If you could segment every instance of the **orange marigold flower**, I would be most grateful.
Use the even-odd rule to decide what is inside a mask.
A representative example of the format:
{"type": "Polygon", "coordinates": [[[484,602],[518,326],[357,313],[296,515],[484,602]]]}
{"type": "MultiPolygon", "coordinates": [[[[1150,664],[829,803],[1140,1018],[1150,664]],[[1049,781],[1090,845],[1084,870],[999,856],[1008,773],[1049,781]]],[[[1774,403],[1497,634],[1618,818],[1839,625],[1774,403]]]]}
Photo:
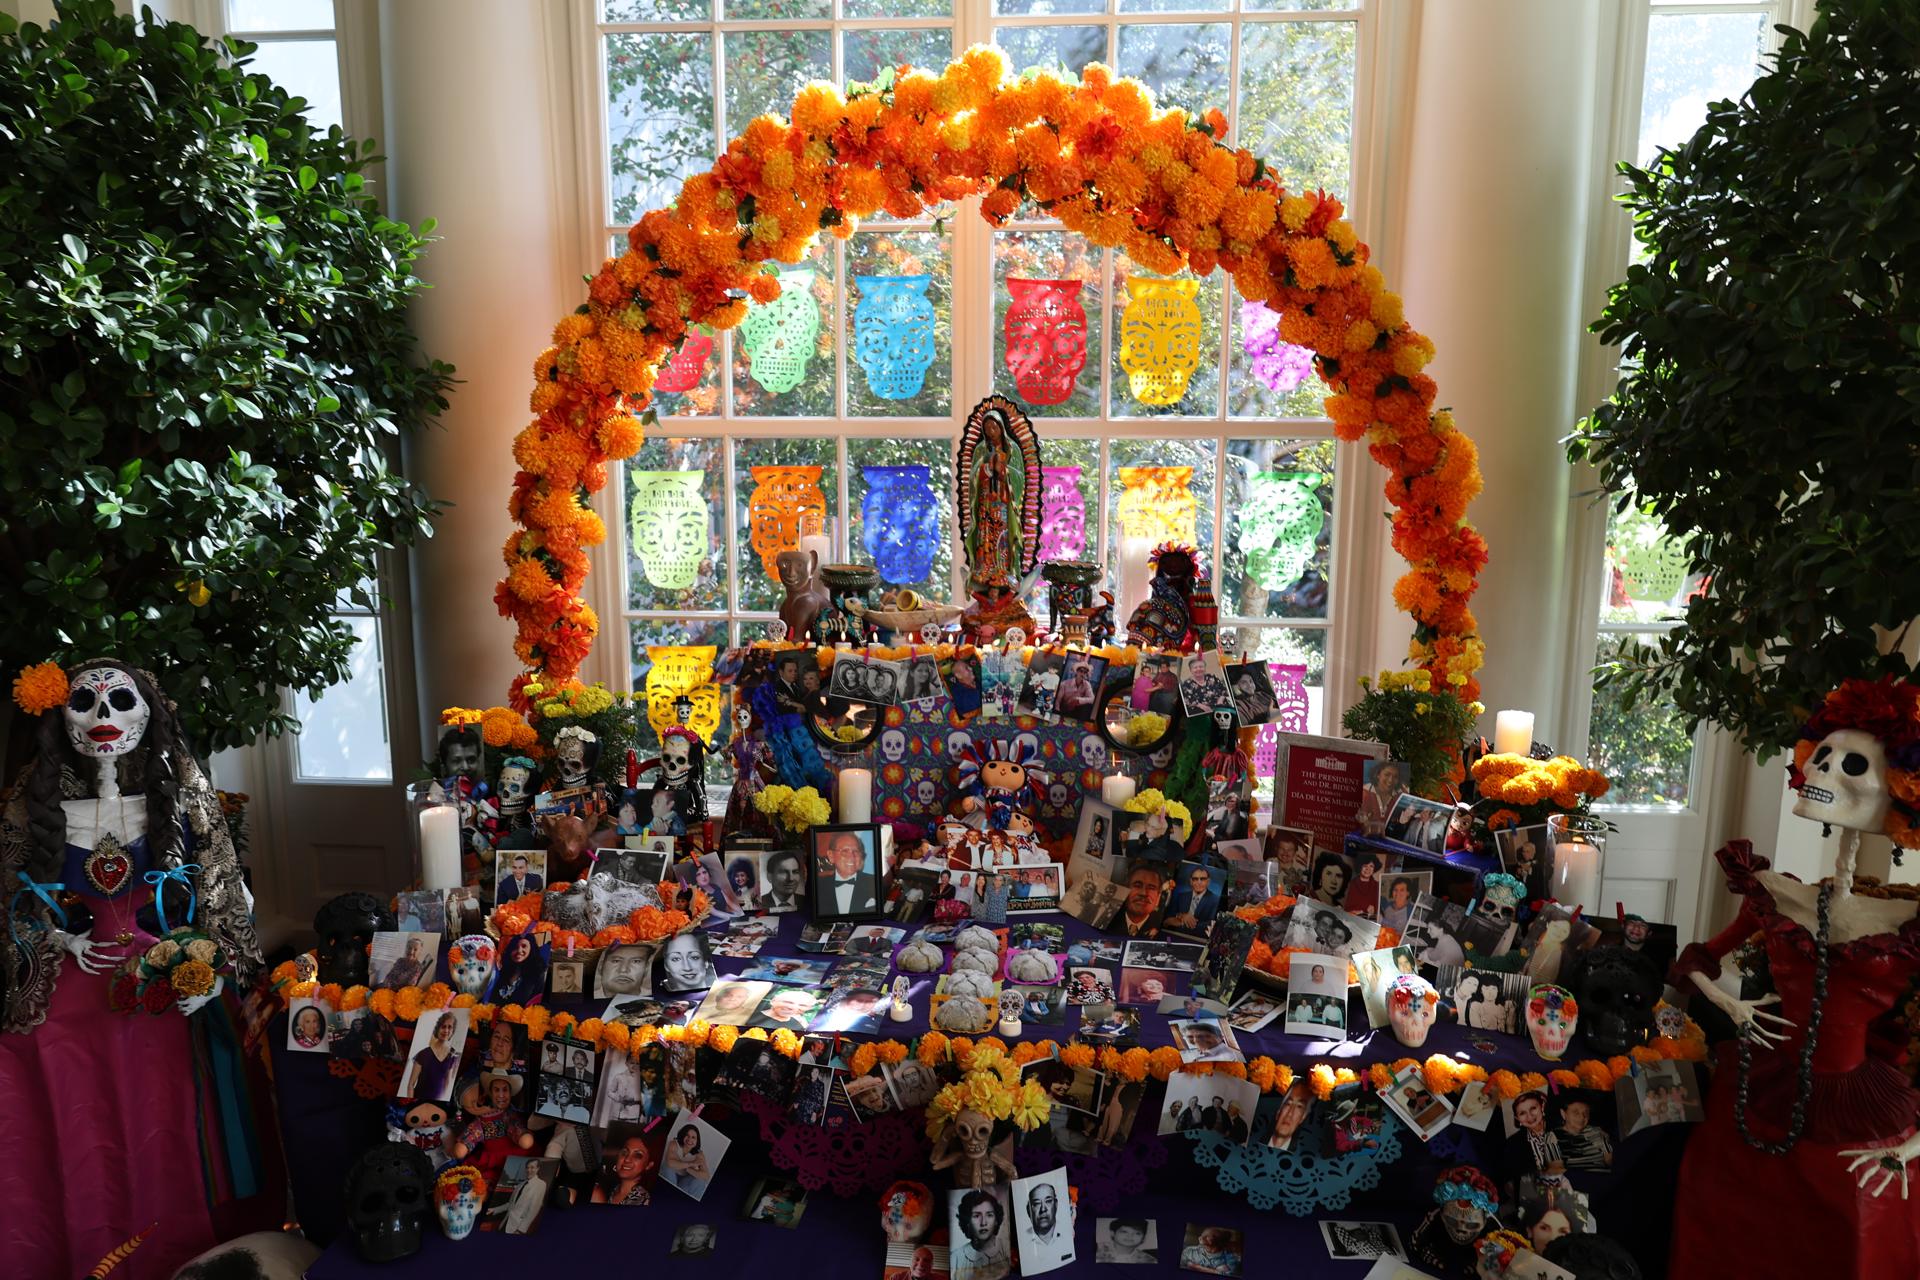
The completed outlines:
{"type": "Polygon", "coordinates": [[[49,661],[27,666],[15,678],[12,685],[13,700],[27,715],[36,716],[65,704],[69,695],[69,680],[59,664],[49,661]]]}

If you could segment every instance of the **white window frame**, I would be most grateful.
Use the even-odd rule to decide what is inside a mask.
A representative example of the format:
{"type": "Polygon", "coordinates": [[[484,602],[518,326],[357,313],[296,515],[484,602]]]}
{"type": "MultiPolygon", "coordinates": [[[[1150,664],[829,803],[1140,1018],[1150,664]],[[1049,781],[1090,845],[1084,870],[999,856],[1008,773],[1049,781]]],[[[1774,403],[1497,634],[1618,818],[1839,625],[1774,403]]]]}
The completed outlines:
{"type": "MultiPolygon", "coordinates": [[[[1378,0],[1357,0],[1347,12],[1230,10],[1124,13],[1110,0],[1104,13],[1014,17],[992,15],[991,0],[956,0],[952,19],[935,17],[601,24],[595,0],[573,0],[574,75],[581,205],[591,233],[582,270],[590,274],[625,228],[610,221],[606,158],[608,145],[601,39],[605,32],[831,29],[834,76],[843,82],[840,30],[954,27],[956,50],[992,40],[994,27],[1107,25],[1110,64],[1121,24],[1222,23],[1232,26],[1231,101],[1217,105],[1229,110],[1239,102],[1241,27],[1265,21],[1352,22],[1357,26],[1351,190],[1342,194],[1359,234],[1379,251],[1389,222],[1377,212],[1387,158],[1375,122],[1389,118],[1394,90],[1383,67],[1396,55],[1382,38],[1378,0]]],[[[848,439],[915,438],[956,442],[970,407],[994,388],[992,230],[969,199],[946,221],[953,266],[951,411],[945,417],[735,417],[725,376],[716,415],[664,419],[652,434],[677,438],[824,436],[835,439],[838,491],[833,536],[844,554],[849,527],[848,439]]],[[[1360,444],[1336,441],[1328,610],[1322,618],[1241,618],[1222,614],[1220,630],[1256,626],[1326,634],[1322,713],[1324,730],[1337,727],[1359,673],[1370,668],[1382,593],[1373,579],[1385,541],[1378,528],[1384,506],[1374,464],[1360,444]]],[[[1229,439],[1334,440],[1326,418],[1236,418],[1227,416],[1230,353],[1222,351],[1218,410],[1211,416],[1040,418],[1034,422],[1040,437],[1100,440],[1098,489],[1107,487],[1108,438],[1137,437],[1214,441],[1214,545],[1203,549],[1219,586],[1229,439]]],[[[727,622],[729,640],[738,643],[740,623],[772,619],[773,613],[734,609],[694,614],[628,609],[624,468],[618,466],[594,505],[615,535],[596,551],[587,589],[603,631],[583,674],[621,689],[632,686],[630,623],[668,621],[727,622]]],[[[847,243],[830,242],[838,281],[833,311],[839,404],[847,397],[847,243]]],[[[708,499],[724,503],[731,607],[739,598],[734,448],[728,440],[722,465],[726,491],[708,499]]],[[[715,134],[724,128],[725,74],[723,43],[714,39],[715,134]]],[[[1106,558],[1108,502],[1088,521],[1089,558],[1106,558]]],[[[956,531],[952,531],[953,598],[961,600],[965,569],[956,531]]],[[[861,231],[925,230],[929,222],[863,221],[861,231]]],[[[731,368],[734,331],[719,334],[713,358],[722,370],[731,368]]],[[[1113,332],[1102,345],[1101,404],[1108,405],[1113,332]]],[[[1022,220],[1008,230],[1058,230],[1057,222],[1022,220]]],[[[1239,340],[1233,324],[1221,323],[1222,343],[1239,340]]],[[[1227,281],[1220,306],[1232,312],[1235,294],[1227,281]]]]}

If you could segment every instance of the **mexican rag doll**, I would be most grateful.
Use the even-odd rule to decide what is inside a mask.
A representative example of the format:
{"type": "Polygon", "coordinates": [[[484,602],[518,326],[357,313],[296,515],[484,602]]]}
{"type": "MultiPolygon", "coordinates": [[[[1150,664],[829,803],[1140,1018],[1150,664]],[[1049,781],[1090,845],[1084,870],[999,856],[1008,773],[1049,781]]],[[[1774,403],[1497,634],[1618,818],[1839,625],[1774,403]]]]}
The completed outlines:
{"type": "Polygon", "coordinates": [[[7,1098],[9,1119],[0,1134],[0,1254],[10,1275],[79,1276],[116,1246],[152,1225],[152,1232],[123,1266],[124,1274],[163,1276],[219,1239],[211,1202],[246,1198],[260,1180],[236,1035],[217,990],[160,1010],[115,1011],[109,993],[125,961],[141,956],[160,934],[190,922],[230,956],[234,983],[244,987],[262,968],[249,897],[216,793],[201,772],[154,677],[117,661],[95,659],[73,670],[65,703],[40,712],[36,759],[16,782],[0,820],[0,888],[8,909],[7,991],[0,1037],[0,1097],[7,1098]],[[92,921],[85,924],[59,902],[62,890],[75,896],[92,921]]]}
{"type": "Polygon", "coordinates": [[[1920,846],[1920,686],[1888,679],[1848,681],[1824,699],[1802,730],[1794,756],[1795,814],[1840,830],[1834,876],[1810,885],[1776,871],[1743,840],[1716,855],[1743,907],[1734,923],[1709,942],[1686,948],[1671,978],[1679,986],[1691,984],[1731,1019],[1739,1034],[1722,1046],[1706,1120],[1690,1140],[1681,1173],[1670,1271],[1675,1275],[1798,1275],[1859,1278],[1920,1275],[1920,1198],[1908,1184],[1919,1149],[1920,1094],[1914,1090],[1907,1053],[1911,1030],[1899,1018],[1920,970],[1920,903],[1874,885],[1854,883],[1853,871],[1861,832],[1885,833],[1900,847],[1920,846]],[[1763,937],[1775,993],[1741,1000],[1717,984],[1722,957],[1756,934],[1763,937]]]}

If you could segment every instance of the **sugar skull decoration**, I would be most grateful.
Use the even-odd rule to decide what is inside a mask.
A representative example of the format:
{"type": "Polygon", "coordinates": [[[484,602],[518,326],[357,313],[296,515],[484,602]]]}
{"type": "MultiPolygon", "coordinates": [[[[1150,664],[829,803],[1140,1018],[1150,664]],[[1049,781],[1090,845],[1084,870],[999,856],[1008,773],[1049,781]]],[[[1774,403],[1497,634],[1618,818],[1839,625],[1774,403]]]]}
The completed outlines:
{"type": "Polygon", "coordinates": [[[854,313],[855,333],[854,357],[867,376],[869,391],[882,400],[907,400],[921,393],[926,373],[936,358],[934,306],[927,296],[932,277],[928,273],[890,276],[855,275],[859,299],[854,313]]]}
{"type": "Polygon", "coordinates": [[[451,1240],[464,1240],[473,1230],[487,1191],[487,1180],[480,1170],[471,1165],[462,1164],[445,1169],[436,1180],[435,1205],[443,1232],[451,1240]]]}
{"type": "Polygon", "coordinates": [[[767,465],[749,467],[755,487],[748,501],[749,541],[770,581],[780,581],[777,558],[781,552],[798,549],[803,516],[817,516],[824,523],[827,513],[826,497],[820,486],[824,467],[817,465],[767,465]]]}
{"type": "Polygon", "coordinates": [[[1445,1170],[1437,1177],[1432,1196],[1435,1206],[1417,1227],[1410,1242],[1413,1260],[1444,1276],[1470,1275],[1475,1260],[1474,1243],[1498,1210],[1499,1192],[1493,1181],[1478,1168],[1462,1165],[1445,1170]]]}
{"type": "Polygon", "coordinates": [[[1253,476],[1245,504],[1239,511],[1237,546],[1246,558],[1247,573],[1267,591],[1283,591],[1293,586],[1305,573],[1314,556],[1325,515],[1318,491],[1324,478],[1320,473],[1305,471],[1267,471],[1253,476]]]}
{"type": "Polygon", "coordinates": [[[1439,994],[1433,985],[1417,974],[1396,974],[1386,986],[1385,997],[1390,1025],[1395,1038],[1405,1047],[1416,1048],[1424,1046],[1436,1017],[1439,994]]]}
{"type": "Polygon", "coordinates": [[[1021,1022],[1025,1009],[1025,996],[1017,990],[1007,989],[1001,993],[998,1001],[999,1031],[1004,1036],[1018,1036],[1021,1032],[1021,1022]]]}
{"type": "Polygon", "coordinates": [[[1504,1280],[1515,1261],[1531,1253],[1527,1240],[1517,1232],[1505,1229],[1496,1229],[1474,1241],[1475,1259],[1474,1274],[1477,1280],[1504,1280]]]}
{"type": "Polygon", "coordinates": [[[1087,316],[1079,298],[1082,286],[1080,280],[1008,278],[1007,283],[1012,299],[1004,324],[1007,367],[1022,398],[1033,405],[1057,405],[1072,397],[1077,377],[1086,364],[1087,316]]]}
{"type": "Polygon", "coordinates": [[[71,746],[78,755],[104,760],[127,756],[144,740],[153,709],[128,672],[112,666],[101,665],[80,670],[73,675],[64,712],[66,735],[71,746]]]}
{"type": "Polygon", "coordinates": [[[629,471],[631,553],[640,559],[645,581],[658,589],[675,591],[691,589],[697,581],[702,563],[711,559],[713,543],[709,504],[701,492],[704,473],[696,470],[647,471],[629,471]]]}
{"type": "Polygon", "coordinates": [[[1313,350],[1283,341],[1279,335],[1280,315],[1260,300],[1242,301],[1240,316],[1243,349],[1251,361],[1251,372],[1254,378],[1273,392],[1285,393],[1296,389],[1311,371],[1313,350]]]}
{"type": "Polygon", "coordinates": [[[932,1191],[923,1183],[901,1180],[890,1185],[880,1198],[881,1224],[886,1239],[891,1243],[909,1243],[924,1239],[932,1224],[933,1206],[932,1191]]]}
{"type": "Polygon", "coordinates": [[[552,747],[557,785],[564,789],[572,789],[586,786],[599,758],[599,741],[597,735],[578,725],[567,725],[556,733],[552,747]]]}
{"type": "Polygon", "coordinates": [[[1849,680],[1824,698],[1801,729],[1794,753],[1793,785],[1799,793],[1793,813],[1833,828],[1888,835],[1898,856],[1900,848],[1920,848],[1920,686],[1889,676],[1878,681],[1849,680]]]}
{"type": "Polygon", "coordinates": [[[318,981],[347,987],[368,985],[369,981],[369,947],[376,932],[392,931],[395,927],[395,917],[382,900],[365,892],[351,892],[335,896],[321,906],[314,916],[313,926],[319,940],[316,948],[318,981]]]}
{"type": "Polygon", "coordinates": [[[719,686],[714,683],[714,665],[718,652],[717,645],[661,646],[646,648],[650,664],[644,681],[648,723],[665,744],[667,731],[677,726],[686,728],[704,743],[711,742],[720,727],[725,698],[719,686]],[[684,723],[673,705],[684,695],[692,704],[684,723]]]}
{"type": "Polygon", "coordinates": [[[499,810],[502,816],[510,821],[523,817],[532,801],[536,766],[533,760],[524,756],[511,756],[503,762],[498,782],[499,810]]]}
{"type": "Polygon", "coordinates": [[[780,395],[792,390],[804,379],[821,325],[819,306],[811,291],[816,273],[811,268],[779,271],[781,291],[776,299],[750,308],[740,325],[741,340],[749,356],[749,373],[768,392],[780,395]]]}
{"type": "Polygon", "coordinates": [[[1560,986],[1545,984],[1532,987],[1527,1001],[1526,1021],[1528,1033],[1537,1054],[1548,1061],[1558,1061],[1564,1054],[1577,1026],[1579,1006],[1571,992],[1560,986]]]}
{"type": "Polygon", "coordinates": [[[683,394],[693,390],[699,385],[714,344],[713,337],[698,332],[690,331],[680,347],[657,374],[654,386],[656,392],[683,394]]]}
{"type": "Polygon", "coordinates": [[[1198,368],[1203,317],[1195,301],[1200,283],[1194,280],[1160,280],[1135,276],[1126,281],[1128,300],[1122,319],[1119,362],[1128,375],[1129,387],[1136,401],[1151,407],[1177,404],[1184,395],[1193,372],[1198,368]]]}
{"type": "Polygon", "coordinates": [[[458,993],[479,997],[484,994],[495,970],[496,953],[492,938],[483,934],[462,935],[449,945],[448,961],[451,984],[458,993]]]}
{"type": "Polygon", "coordinates": [[[1477,931],[1476,935],[1502,940],[1488,949],[1489,954],[1501,954],[1517,931],[1518,909],[1526,894],[1524,883],[1515,877],[1497,872],[1483,876],[1481,895],[1474,905],[1470,918],[1477,931]]]}
{"type": "Polygon", "coordinates": [[[380,1143],[365,1151],[349,1170],[345,1185],[346,1231],[360,1257],[367,1262],[391,1262],[419,1252],[430,1208],[434,1178],[430,1160],[424,1153],[406,1144],[380,1143]]]}

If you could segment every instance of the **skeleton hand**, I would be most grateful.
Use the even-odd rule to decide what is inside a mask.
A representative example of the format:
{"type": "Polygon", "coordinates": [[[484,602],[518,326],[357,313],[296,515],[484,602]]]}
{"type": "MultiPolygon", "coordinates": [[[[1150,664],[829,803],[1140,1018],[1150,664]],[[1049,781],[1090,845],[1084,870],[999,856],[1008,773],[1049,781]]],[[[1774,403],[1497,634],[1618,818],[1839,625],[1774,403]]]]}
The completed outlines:
{"type": "Polygon", "coordinates": [[[109,971],[126,959],[126,950],[123,944],[94,942],[91,928],[81,934],[57,933],[63,946],[75,959],[82,970],[90,974],[97,974],[109,971]]]}
{"type": "Polygon", "coordinates": [[[205,994],[193,997],[182,997],[176,1001],[176,1006],[183,1015],[191,1015],[219,996],[224,987],[224,976],[216,975],[213,987],[205,994]]]}
{"type": "Polygon", "coordinates": [[[1763,1006],[1779,1003],[1780,997],[1777,993],[1770,993],[1752,1001],[1743,1000],[1726,993],[1703,974],[1697,971],[1690,975],[1695,985],[1707,999],[1730,1018],[1738,1034],[1766,1048],[1776,1048],[1784,1039],[1786,1029],[1792,1029],[1795,1024],[1781,1016],[1763,1010],[1763,1006]],[[1776,1025],[1763,1025],[1762,1020],[1776,1025]]]}
{"type": "Polygon", "coordinates": [[[1849,1176],[1858,1173],[1858,1187],[1869,1195],[1876,1197],[1885,1192],[1897,1175],[1903,1200],[1908,1198],[1909,1190],[1907,1164],[1920,1156],[1920,1133],[1895,1146],[1841,1150],[1838,1154],[1841,1158],[1855,1157],[1848,1166],[1849,1176]],[[1878,1175],[1878,1183],[1868,1190],[1868,1184],[1878,1175]]]}

